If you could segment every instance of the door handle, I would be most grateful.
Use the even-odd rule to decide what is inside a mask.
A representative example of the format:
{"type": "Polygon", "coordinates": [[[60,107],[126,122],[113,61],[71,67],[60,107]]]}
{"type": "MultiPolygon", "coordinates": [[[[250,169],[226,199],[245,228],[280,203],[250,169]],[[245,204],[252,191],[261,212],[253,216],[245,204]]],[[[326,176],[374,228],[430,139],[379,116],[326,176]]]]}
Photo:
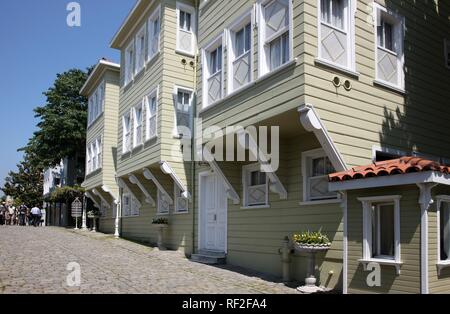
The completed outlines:
{"type": "Polygon", "coordinates": [[[217,221],[217,214],[214,215],[214,220],[217,221]]]}

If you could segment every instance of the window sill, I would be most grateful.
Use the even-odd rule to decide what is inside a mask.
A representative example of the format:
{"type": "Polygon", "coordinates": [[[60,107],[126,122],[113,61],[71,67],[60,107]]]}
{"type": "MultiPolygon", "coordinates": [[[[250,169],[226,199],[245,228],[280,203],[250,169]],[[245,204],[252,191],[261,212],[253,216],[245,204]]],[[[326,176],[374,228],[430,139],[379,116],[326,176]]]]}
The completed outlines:
{"type": "Polygon", "coordinates": [[[184,211],[186,212],[174,212],[173,215],[185,215],[189,214],[189,211],[184,211]]]}
{"type": "Polygon", "coordinates": [[[331,204],[341,204],[342,202],[342,200],[340,199],[331,199],[327,200],[322,200],[310,201],[300,202],[299,205],[302,206],[307,206],[331,204]]]}
{"type": "Polygon", "coordinates": [[[348,68],[343,67],[339,65],[326,60],[321,58],[316,58],[315,61],[316,64],[329,68],[336,70],[339,72],[346,74],[355,78],[358,79],[360,75],[360,73],[348,68]]]}
{"type": "Polygon", "coordinates": [[[169,215],[168,211],[167,213],[157,213],[156,216],[158,217],[169,216],[169,215]]]}
{"type": "Polygon", "coordinates": [[[374,85],[379,85],[377,86],[383,87],[395,92],[399,93],[403,95],[407,93],[406,92],[404,89],[393,85],[380,80],[374,80],[374,85]]]}
{"type": "Polygon", "coordinates": [[[357,260],[360,262],[359,263],[363,264],[365,268],[366,268],[369,263],[374,263],[382,265],[390,266],[394,266],[396,269],[397,275],[400,275],[401,273],[400,269],[403,264],[403,262],[399,262],[392,259],[374,258],[372,259],[363,259],[357,260]]]}
{"type": "Polygon", "coordinates": [[[138,150],[139,149],[143,147],[144,145],[144,143],[141,143],[139,144],[135,146],[134,145],[132,151],[138,150]]]}
{"type": "Polygon", "coordinates": [[[145,64],[141,69],[137,70],[134,74],[134,77],[135,79],[142,75],[146,68],[145,64]]]}
{"type": "Polygon", "coordinates": [[[194,58],[195,56],[195,54],[191,52],[187,52],[179,49],[175,49],[175,51],[176,53],[187,57],[194,58]]]}
{"type": "Polygon", "coordinates": [[[221,99],[211,104],[209,104],[205,107],[200,110],[198,114],[202,114],[215,107],[223,103],[233,97],[240,94],[254,86],[260,83],[266,79],[284,70],[297,63],[297,58],[296,58],[292,60],[283,65],[276,69],[263,75],[257,79],[234,91],[227,95],[221,99]]]}
{"type": "Polygon", "coordinates": [[[151,63],[155,60],[157,59],[160,54],[160,50],[157,51],[159,52],[157,52],[152,56],[147,58],[146,64],[146,68],[148,67],[150,63],[151,63]]]}
{"type": "Polygon", "coordinates": [[[124,219],[131,218],[137,218],[141,216],[139,215],[132,215],[128,216],[123,216],[120,218],[124,219]]]}
{"type": "Polygon", "coordinates": [[[442,270],[446,268],[450,268],[450,260],[446,260],[448,261],[439,261],[437,264],[438,276],[442,276],[441,275],[442,270]]]}
{"type": "Polygon", "coordinates": [[[241,207],[241,210],[258,209],[269,209],[270,207],[270,205],[260,205],[256,206],[245,206],[241,207]]]}
{"type": "Polygon", "coordinates": [[[95,124],[96,124],[99,119],[100,121],[100,119],[104,114],[104,112],[101,112],[95,119],[88,124],[87,129],[88,130],[95,124]]]}

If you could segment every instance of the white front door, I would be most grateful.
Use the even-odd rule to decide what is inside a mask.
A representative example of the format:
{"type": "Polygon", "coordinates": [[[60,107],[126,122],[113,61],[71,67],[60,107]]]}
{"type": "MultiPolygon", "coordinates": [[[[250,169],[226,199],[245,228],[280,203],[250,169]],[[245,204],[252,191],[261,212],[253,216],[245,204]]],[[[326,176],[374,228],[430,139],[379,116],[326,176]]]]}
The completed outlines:
{"type": "Polygon", "coordinates": [[[226,190],[223,184],[215,174],[208,174],[206,175],[202,175],[200,179],[200,232],[200,249],[216,251],[222,252],[226,252],[227,232],[227,201],[226,190]]]}

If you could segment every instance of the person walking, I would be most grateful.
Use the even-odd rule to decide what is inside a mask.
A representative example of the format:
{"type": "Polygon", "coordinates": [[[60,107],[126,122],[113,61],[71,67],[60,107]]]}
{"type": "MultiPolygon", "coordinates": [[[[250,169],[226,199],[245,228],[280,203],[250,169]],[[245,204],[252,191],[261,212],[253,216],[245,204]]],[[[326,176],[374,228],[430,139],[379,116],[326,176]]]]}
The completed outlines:
{"type": "Polygon", "coordinates": [[[18,214],[19,216],[19,225],[21,226],[25,226],[26,224],[26,213],[27,209],[25,205],[22,204],[19,208],[18,214]]]}
{"type": "Polygon", "coordinates": [[[40,223],[41,217],[41,210],[36,206],[31,209],[31,212],[33,220],[33,225],[34,227],[38,227],[40,223]]]}
{"type": "Polygon", "coordinates": [[[9,212],[9,225],[13,226],[15,224],[16,214],[16,208],[14,206],[10,206],[8,210],[9,212]]]}
{"type": "Polygon", "coordinates": [[[5,213],[6,209],[5,209],[4,205],[0,205],[0,225],[4,225],[5,223],[5,213]]]}

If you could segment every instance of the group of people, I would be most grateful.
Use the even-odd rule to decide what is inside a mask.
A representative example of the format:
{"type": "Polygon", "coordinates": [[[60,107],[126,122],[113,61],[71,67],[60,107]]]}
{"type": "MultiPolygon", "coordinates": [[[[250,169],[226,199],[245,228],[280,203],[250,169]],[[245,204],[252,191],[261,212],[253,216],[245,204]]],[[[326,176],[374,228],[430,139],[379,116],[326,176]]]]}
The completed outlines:
{"type": "Polygon", "coordinates": [[[23,226],[32,226],[37,227],[42,225],[42,213],[41,209],[37,206],[35,206],[30,210],[26,205],[22,205],[17,208],[14,206],[9,206],[1,203],[0,208],[0,225],[23,226]]]}

